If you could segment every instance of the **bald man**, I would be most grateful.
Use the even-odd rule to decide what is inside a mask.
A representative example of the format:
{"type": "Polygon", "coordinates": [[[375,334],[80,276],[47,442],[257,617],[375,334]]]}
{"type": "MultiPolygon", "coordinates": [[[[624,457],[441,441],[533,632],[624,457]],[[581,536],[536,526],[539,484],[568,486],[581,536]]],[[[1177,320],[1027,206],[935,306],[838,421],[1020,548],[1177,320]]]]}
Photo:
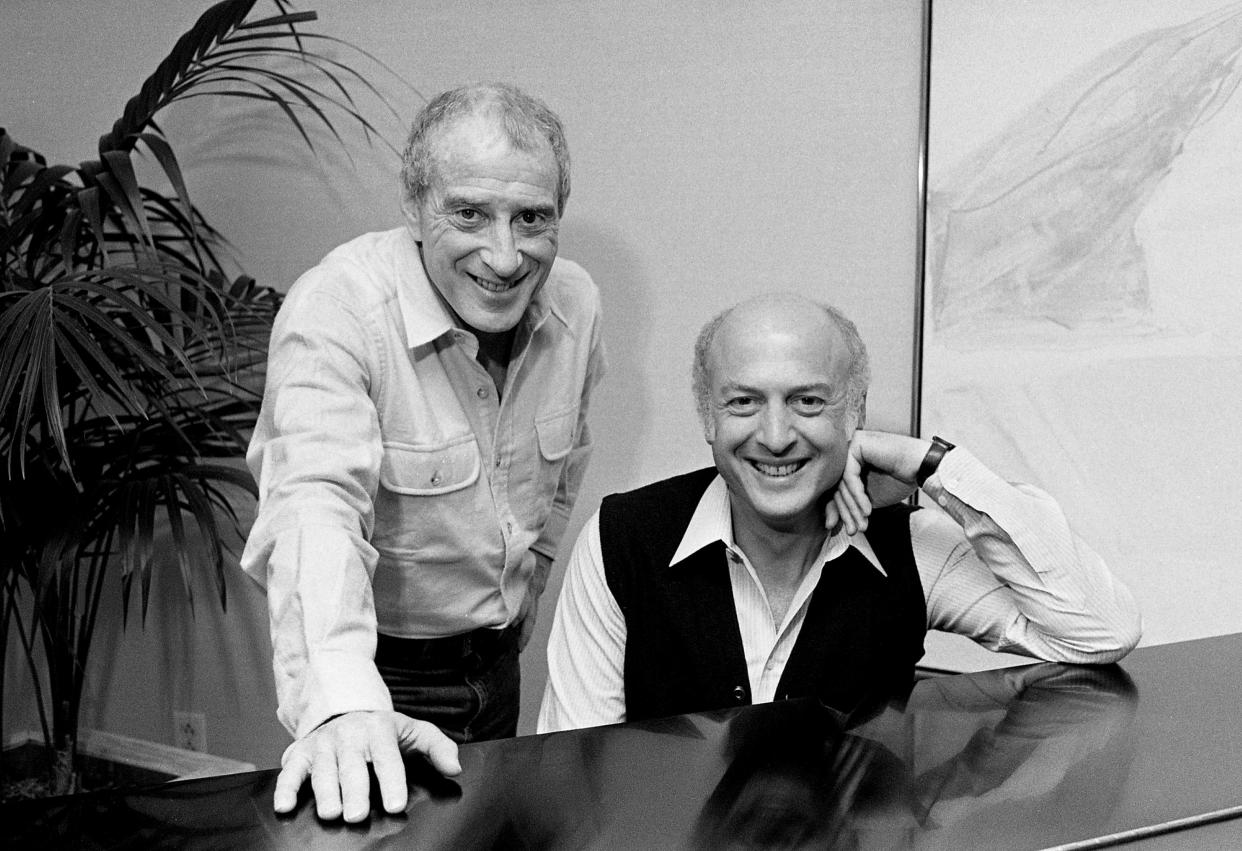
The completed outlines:
{"type": "Polygon", "coordinates": [[[772,294],[745,301],[710,320],[697,339],[693,372],[695,399],[715,466],[607,497],[575,543],[556,613],[548,651],[549,675],[539,721],[540,732],[612,723],[812,695],[847,715],[910,686],[928,628],[964,633],[990,649],[1066,663],[1107,663],[1121,658],[1139,641],[1140,620],[1132,597],[1096,554],[1072,533],[1055,500],[1031,486],[1006,484],[968,452],[939,438],[928,440],[863,429],[869,370],[866,350],[853,323],[835,309],[792,295],[772,294]],[[944,510],[916,510],[901,502],[918,488],[944,510]]]}

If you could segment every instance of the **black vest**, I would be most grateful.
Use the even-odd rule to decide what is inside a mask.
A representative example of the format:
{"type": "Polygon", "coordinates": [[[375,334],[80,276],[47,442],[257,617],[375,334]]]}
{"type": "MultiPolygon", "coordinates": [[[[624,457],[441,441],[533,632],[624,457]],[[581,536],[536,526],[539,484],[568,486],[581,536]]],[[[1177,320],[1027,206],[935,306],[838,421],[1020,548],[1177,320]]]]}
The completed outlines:
{"type": "MultiPolygon", "coordinates": [[[[627,721],[723,708],[751,702],[749,683],[729,578],[724,544],[718,541],[670,568],[669,563],[704,492],[717,473],[712,467],[604,498],[600,510],[600,539],[607,582],[624,615],[627,629],[624,671],[627,721]]],[[[826,567],[810,601],[807,615],[778,686],[776,699],[814,696],[846,715],[863,711],[890,696],[908,691],[926,632],[926,607],[908,533],[911,508],[900,504],[872,512],[866,537],[887,574],[887,579],[853,546],[826,567]]]]}

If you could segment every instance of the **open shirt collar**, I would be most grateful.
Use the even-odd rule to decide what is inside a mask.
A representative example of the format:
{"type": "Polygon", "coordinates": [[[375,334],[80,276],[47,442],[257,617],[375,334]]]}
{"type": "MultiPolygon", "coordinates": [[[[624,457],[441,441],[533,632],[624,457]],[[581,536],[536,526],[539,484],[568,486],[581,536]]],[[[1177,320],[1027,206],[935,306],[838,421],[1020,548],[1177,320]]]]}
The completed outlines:
{"type": "MultiPolygon", "coordinates": [[[[723,478],[717,474],[701,497],[669,566],[674,567],[705,547],[720,541],[731,551],[741,553],[734,540],[731,516],[731,507],[729,491],[723,478]]],[[[883,576],[888,577],[864,535],[849,536],[842,530],[828,536],[821,550],[819,563],[825,563],[843,554],[850,545],[854,546],[883,576]]]]}

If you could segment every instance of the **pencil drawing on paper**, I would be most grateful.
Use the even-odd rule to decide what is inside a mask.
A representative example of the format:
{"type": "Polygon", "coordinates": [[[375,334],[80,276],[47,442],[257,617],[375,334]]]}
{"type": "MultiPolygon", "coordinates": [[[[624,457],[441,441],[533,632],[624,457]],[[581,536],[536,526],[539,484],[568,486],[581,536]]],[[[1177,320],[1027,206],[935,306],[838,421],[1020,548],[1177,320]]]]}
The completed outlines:
{"type": "MultiPolygon", "coordinates": [[[[927,208],[931,326],[937,335],[948,338],[999,328],[1138,329],[1151,318],[1152,298],[1148,265],[1135,223],[1182,153],[1188,136],[1211,121],[1234,97],[1242,77],[1242,3],[1236,3],[1191,22],[1138,34],[1095,57],[1046,93],[1003,130],[932,181],[927,208]]],[[[1242,175],[1242,139],[1237,170],[1242,175]]]]}

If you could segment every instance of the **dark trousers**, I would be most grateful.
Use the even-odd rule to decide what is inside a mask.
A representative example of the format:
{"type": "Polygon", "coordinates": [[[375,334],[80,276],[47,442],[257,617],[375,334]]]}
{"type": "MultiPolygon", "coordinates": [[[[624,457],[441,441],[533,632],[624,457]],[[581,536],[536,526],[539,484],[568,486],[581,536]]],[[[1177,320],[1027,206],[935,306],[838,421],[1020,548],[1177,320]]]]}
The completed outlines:
{"type": "Polygon", "coordinates": [[[436,639],[405,639],[379,634],[377,644],[376,665],[391,694],[395,710],[433,724],[458,743],[516,736],[520,697],[520,672],[517,627],[503,630],[481,629],[462,635],[436,639]]]}

